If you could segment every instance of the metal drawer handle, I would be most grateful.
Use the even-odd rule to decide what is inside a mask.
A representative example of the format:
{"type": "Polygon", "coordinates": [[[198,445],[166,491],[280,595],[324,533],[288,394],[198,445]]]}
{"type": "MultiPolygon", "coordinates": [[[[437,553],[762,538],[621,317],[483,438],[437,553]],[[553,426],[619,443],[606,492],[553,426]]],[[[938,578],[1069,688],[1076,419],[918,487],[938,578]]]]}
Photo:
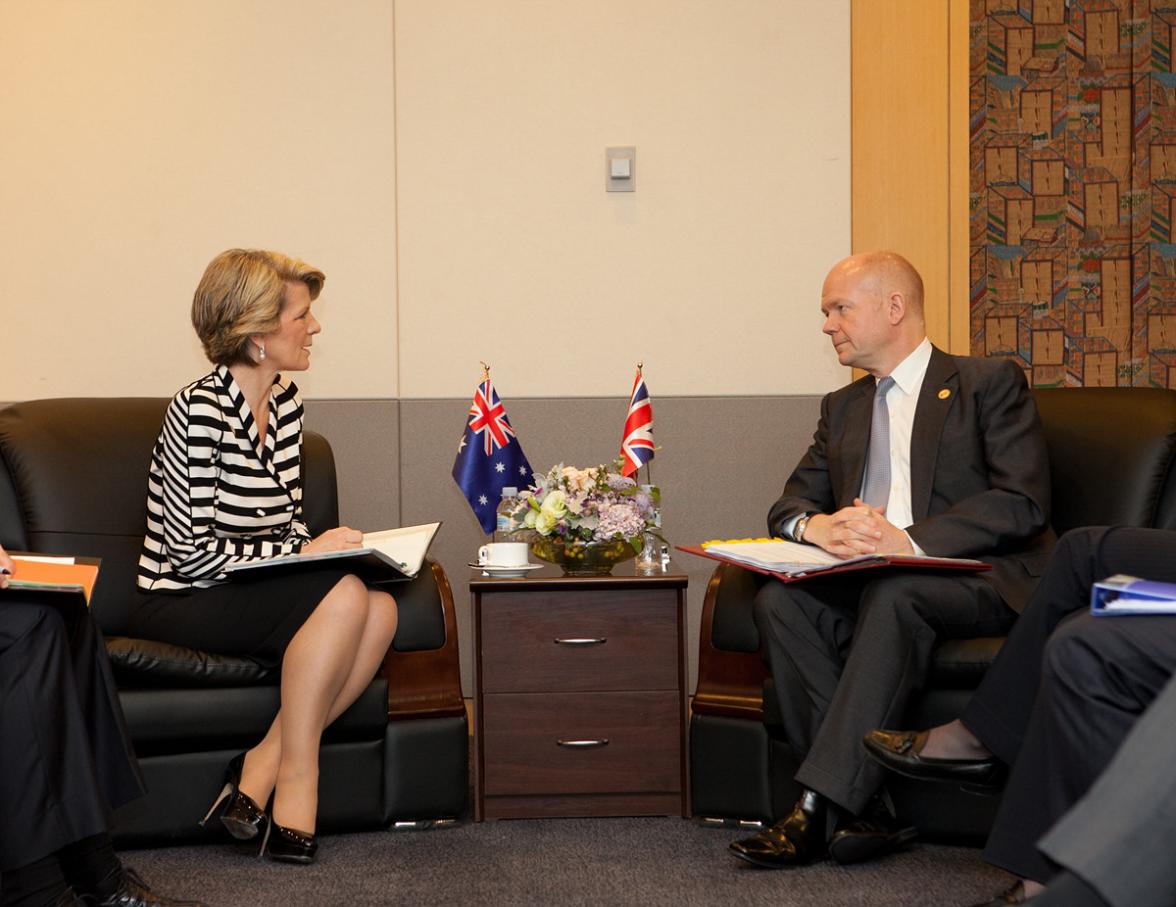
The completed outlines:
{"type": "Polygon", "coordinates": [[[580,646],[602,645],[607,642],[607,638],[555,638],[554,643],[559,645],[580,646]]]}
{"type": "Polygon", "coordinates": [[[589,748],[600,747],[608,745],[609,739],[580,739],[578,740],[557,740],[557,745],[561,747],[572,748],[589,748]]]}

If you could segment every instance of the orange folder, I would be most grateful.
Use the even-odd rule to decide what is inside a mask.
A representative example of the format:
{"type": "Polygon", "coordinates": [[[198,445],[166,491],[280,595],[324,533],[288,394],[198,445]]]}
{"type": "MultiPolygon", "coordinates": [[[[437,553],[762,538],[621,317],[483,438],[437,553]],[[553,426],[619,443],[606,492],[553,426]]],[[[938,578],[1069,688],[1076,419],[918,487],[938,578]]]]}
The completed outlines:
{"type": "Polygon", "coordinates": [[[11,554],[15,567],[7,590],[20,590],[40,592],[82,592],[88,604],[99,570],[99,565],[95,563],[66,563],[29,560],[24,556],[17,554],[11,554]]]}

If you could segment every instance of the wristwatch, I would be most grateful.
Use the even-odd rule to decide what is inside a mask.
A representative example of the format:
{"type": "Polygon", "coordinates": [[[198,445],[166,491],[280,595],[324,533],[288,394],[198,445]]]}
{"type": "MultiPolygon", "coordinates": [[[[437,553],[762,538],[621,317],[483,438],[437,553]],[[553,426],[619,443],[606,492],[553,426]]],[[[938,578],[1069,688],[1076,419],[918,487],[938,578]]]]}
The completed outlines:
{"type": "Polygon", "coordinates": [[[807,527],[811,515],[806,513],[800,516],[794,525],[792,534],[795,541],[800,542],[804,542],[804,533],[807,527]]]}

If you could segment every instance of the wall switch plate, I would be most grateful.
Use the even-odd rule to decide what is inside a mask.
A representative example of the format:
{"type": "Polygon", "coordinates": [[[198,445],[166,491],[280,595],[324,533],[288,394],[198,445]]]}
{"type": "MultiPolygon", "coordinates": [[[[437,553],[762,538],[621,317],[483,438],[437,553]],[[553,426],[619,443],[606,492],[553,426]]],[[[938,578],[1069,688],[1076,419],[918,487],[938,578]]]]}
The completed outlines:
{"type": "Polygon", "coordinates": [[[606,147],[606,165],[605,169],[606,181],[606,192],[635,192],[636,181],[635,162],[636,150],[635,146],[606,147]]]}

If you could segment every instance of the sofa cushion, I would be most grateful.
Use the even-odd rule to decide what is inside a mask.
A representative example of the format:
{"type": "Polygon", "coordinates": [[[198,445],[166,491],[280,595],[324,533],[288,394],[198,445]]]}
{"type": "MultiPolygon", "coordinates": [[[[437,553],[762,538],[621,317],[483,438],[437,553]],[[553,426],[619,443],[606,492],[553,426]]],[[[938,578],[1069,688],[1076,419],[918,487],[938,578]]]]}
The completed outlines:
{"type": "MultiPolygon", "coordinates": [[[[267,731],[279,709],[280,695],[278,686],[196,688],[167,690],[165,696],[157,689],[121,690],[119,697],[138,756],[165,752],[192,752],[256,744],[267,731]]],[[[381,737],[387,721],[387,682],[378,678],[370,684],[353,705],[330,726],[324,736],[325,742],[381,737]]]]}
{"type": "Polygon", "coordinates": [[[119,688],[246,686],[276,682],[277,672],[247,658],[214,654],[161,642],[123,637],[111,637],[106,640],[106,648],[119,688]]]}
{"type": "Polygon", "coordinates": [[[1176,392],[1158,388],[1085,387],[1036,389],[1032,392],[1041,417],[1048,450],[1052,485],[1051,522],[1058,535],[1079,526],[1104,525],[1152,526],[1176,529],[1176,478],[1171,467],[1176,453],[1176,392]]]}

